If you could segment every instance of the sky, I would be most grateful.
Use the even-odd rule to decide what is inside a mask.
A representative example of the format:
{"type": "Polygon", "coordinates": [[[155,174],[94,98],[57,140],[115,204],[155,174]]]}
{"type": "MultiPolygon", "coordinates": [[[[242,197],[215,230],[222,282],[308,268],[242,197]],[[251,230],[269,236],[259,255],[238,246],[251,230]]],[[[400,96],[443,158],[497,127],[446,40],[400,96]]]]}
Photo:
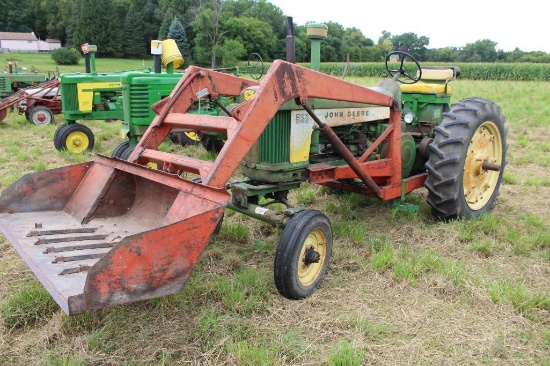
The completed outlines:
{"type": "Polygon", "coordinates": [[[390,1],[378,0],[266,0],[281,9],[286,16],[292,17],[295,24],[302,25],[312,21],[321,23],[331,21],[341,24],[345,28],[358,27],[367,38],[377,42],[383,31],[387,31],[394,35],[409,33],[429,37],[430,43],[426,48],[461,47],[479,40],[488,39],[497,43],[496,50],[513,51],[516,47],[525,52],[538,51],[550,53],[550,33],[548,29],[550,22],[550,16],[543,8],[544,2],[532,0],[515,1],[463,0],[457,2],[428,0],[394,0],[390,1]]]}

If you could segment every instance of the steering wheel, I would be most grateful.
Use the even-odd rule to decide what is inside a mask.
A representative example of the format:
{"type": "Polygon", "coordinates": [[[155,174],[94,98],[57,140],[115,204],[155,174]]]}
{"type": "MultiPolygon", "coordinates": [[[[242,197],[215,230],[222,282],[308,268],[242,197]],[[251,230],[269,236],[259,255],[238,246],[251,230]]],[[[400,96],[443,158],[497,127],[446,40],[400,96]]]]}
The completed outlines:
{"type": "Polygon", "coordinates": [[[390,74],[394,80],[404,84],[413,84],[419,81],[422,75],[422,69],[419,63],[413,56],[408,53],[401,51],[394,51],[386,56],[385,65],[387,70],[390,74]],[[391,69],[389,63],[396,63],[400,66],[396,69],[391,69]],[[405,61],[408,59],[413,62],[412,64],[405,61]],[[397,62],[393,61],[397,57],[397,62]]]}
{"type": "Polygon", "coordinates": [[[265,72],[263,60],[261,56],[257,53],[253,53],[249,55],[247,67],[249,74],[254,80],[258,80],[263,76],[265,72]]]}

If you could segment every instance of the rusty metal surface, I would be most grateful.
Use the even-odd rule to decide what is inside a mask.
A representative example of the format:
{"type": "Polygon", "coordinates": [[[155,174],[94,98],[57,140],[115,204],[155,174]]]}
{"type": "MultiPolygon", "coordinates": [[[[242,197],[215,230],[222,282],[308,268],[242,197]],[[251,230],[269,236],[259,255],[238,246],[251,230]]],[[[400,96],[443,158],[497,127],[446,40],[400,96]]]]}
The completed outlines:
{"type": "Polygon", "coordinates": [[[221,217],[230,195],[226,191],[206,187],[157,170],[115,159],[98,156],[94,162],[49,171],[27,175],[3,192],[0,198],[0,230],[64,311],[71,315],[98,308],[170,294],[182,289],[221,217]],[[49,196],[54,196],[45,203],[40,201],[49,196]]]}
{"type": "Polygon", "coordinates": [[[68,302],[70,298],[83,293],[86,269],[93,266],[98,260],[98,255],[102,255],[109,251],[120,239],[115,238],[126,229],[122,226],[116,227],[108,222],[96,222],[92,225],[83,226],[67,214],[61,211],[41,211],[37,212],[22,212],[15,214],[0,214],[0,229],[42,284],[65,312],[69,313],[68,302]],[[53,231],[76,230],[81,228],[92,228],[95,232],[107,235],[106,240],[81,240],[81,233],[58,234],[53,231]],[[39,233],[40,237],[52,239],[53,243],[37,243],[37,236],[27,235],[34,230],[35,223],[41,223],[44,229],[44,233],[39,233]],[[100,243],[110,243],[108,248],[88,246],[100,243]],[[72,260],[76,256],[81,256],[76,260],[72,260]],[[48,235],[47,230],[54,233],[48,235]],[[67,260],[59,260],[60,256],[67,260]],[[64,240],[57,242],[56,238],[64,240]]]}

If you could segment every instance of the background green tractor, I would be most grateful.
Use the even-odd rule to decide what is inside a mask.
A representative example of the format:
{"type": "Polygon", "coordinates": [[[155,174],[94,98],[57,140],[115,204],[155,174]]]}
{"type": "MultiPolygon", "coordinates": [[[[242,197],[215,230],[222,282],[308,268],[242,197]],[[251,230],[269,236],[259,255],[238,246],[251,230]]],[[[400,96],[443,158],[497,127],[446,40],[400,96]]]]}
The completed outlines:
{"type": "Polygon", "coordinates": [[[5,98],[20,90],[36,84],[41,83],[55,76],[50,73],[48,75],[41,73],[21,73],[17,61],[9,61],[8,66],[8,72],[0,73],[0,99],[5,98]]]}
{"type": "MultiPolygon", "coordinates": [[[[120,133],[120,137],[125,140],[114,149],[112,156],[126,160],[131,155],[133,148],[155,118],[156,114],[151,106],[169,96],[184,74],[174,71],[183,59],[173,40],[164,40],[160,45],[153,41],[151,49],[155,62],[155,72],[125,72],[121,77],[124,117],[120,133]],[[166,69],[166,73],[161,73],[161,62],[166,69]]],[[[173,142],[184,146],[201,143],[207,151],[218,152],[223,146],[225,135],[217,132],[200,133],[187,129],[175,129],[168,136],[173,142]]],[[[201,99],[186,113],[201,115],[217,116],[228,115],[227,107],[236,101],[233,97],[221,96],[215,100],[208,98],[201,99]]],[[[246,66],[216,69],[218,71],[238,75],[246,71],[252,79],[258,80],[263,76],[264,72],[263,60],[259,54],[254,53],[249,56],[246,66]]]]}
{"type": "Polygon", "coordinates": [[[65,118],[65,123],[57,128],[53,137],[54,145],[57,150],[67,150],[74,153],[80,153],[93,148],[95,142],[93,132],[86,126],[76,121],[85,120],[123,120],[124,116],[120,78],[122,73],[118,72],[97,74],[94,56],[98,48],[94,45],[87,45],[82,47],[86,62],[86,73],[64,74],[60,76],[60,88],[62,104],[62,112],[65,118]]]}
{"type": "MultiPolygon", "coordinates": [[[[94,145],[94,136],[90,128],[76,121],[83,120],[120,120],[122,124],[120,134],[121,138],[125,140],[114,149],[112,155],[121,158],[127,157],[133,151],[128,149],[136,144],[155,116],[151,105],[168,96],[184,73],[174,71],[183,64],[183,58],[172,38],[164,41],[152,41],[151,51],[154,57],[154,71],[149,70],[103,73],[96,73],[95,60],[96,46],[88,45],[84,50],[86,58],[86,74],[61,74],[60,82],[63,110],[66,122],[57,128],[53,138],[55,149],[66,150],[77,153],[92,149],[94,145]],[[162,64],[167,72],[162,72],[162,64]]],[[[190,130],[173,131],[169,137],[173,142],[183,145],[198,144],[201,140],[198,134],[190,130]]],[[[249,58],[249,66],[242,68],[230,68],[237,73],[247,69],[253,70],[259,74],[251,72],[252,76],[258,79],[263,75],[263,62],[259,55],[255,54],[249,58]]],[[[191,113],[217,115],[224,112],[218,105],[207,100],[198,104],[191,113]]],[[[222,97],[221,102],[227,105],[232,101],[222,97]]],[[[216,142],[205,146],[220,146],[216,142]]],[[[208,141],[208,136],[202,140],[208,141]]]]}

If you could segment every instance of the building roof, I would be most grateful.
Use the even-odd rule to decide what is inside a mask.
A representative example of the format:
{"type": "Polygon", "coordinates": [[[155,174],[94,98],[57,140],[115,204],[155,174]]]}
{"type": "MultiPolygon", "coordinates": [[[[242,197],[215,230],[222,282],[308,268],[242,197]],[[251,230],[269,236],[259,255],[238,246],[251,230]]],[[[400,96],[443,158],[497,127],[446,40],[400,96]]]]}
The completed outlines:
{"type": "Polygon", "coordinates": [[[45,38],[47,39],[45,41],[48,43],[60,43],[62,42],[58,39],[45,38]]]}
{"type": "Polygon", "coordinates": [[[6,32],[0,32],[0,40],[22,40],[29,41],[27,40],[35,41],[38,39],[37,38],[34,33],[35,32],[26,33],[6,32]]]}

